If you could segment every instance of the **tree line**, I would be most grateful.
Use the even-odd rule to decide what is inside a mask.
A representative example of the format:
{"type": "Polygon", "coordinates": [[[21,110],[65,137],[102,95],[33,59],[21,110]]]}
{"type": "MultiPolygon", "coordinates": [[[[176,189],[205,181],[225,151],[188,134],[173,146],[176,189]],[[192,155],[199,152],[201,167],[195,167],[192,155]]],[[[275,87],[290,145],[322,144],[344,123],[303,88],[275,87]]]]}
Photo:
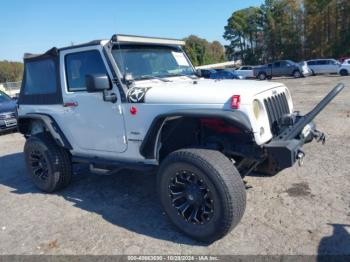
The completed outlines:
{"type": "MultiPolygon", "coordinates": [[[[242,59],[245,64],[259,64],[278,59],[288,59],[299,61],[313,58],[317,58],[350,56],[350,0],[267,0],[259,7],[250,7],[236,11],[230,16],[224,29],[224,38],[230,43],[224,47],[217,41],[210,42],[193,34],[185,38],[185,50],[192,62],[195,66],[222,62],[226,60],[242,59]]],[[[0,82],[12,82],[21,80],[23,71],[23,63],[6,61],[0,61],[0,82]]]]}
{"type": "Polygon", "coordinates": [[[194,35],[191,35],[185,38],[185,51],[189,57],[194,66],[209,64],[218,63],[225,61],[225,53],[223,45],[218,41],[208,42],[207,40],[194,35]]]}
{"type": "Polygon", "coordinates": [[[12,82],[21,81],[23,72],[23,63],[17,62],[12,62],[4,60],[5,61],[0,61],[0,83],[7,82],[12,82]]]}
{"type": "Polygon", "coordinates": [[[224,30],[224,38],[231,43],[226,47],[226,54],[229,59],[241,58],[245,64],[256,64],[278,59],[291,59],[297,61],[313,58],[321,58],[332,57],[337,58],[350,55],[350,0],[266,0],[264,4],[259,7],[251,7],[234,12],[228,20],[224,30]]]}

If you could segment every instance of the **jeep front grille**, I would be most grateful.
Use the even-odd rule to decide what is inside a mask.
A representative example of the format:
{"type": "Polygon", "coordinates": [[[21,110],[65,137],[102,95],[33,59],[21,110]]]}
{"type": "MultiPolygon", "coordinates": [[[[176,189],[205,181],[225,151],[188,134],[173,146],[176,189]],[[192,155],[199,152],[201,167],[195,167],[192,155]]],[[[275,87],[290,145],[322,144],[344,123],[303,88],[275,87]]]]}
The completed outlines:
{"type": "Polygon", "coordinates": [[[277,130],[277,126],[278,122],[283,115],[290,114],[290,112],[288,102],[285,93],[281,93],[274,96],[264,99],[264,104],[267,112],[271,130],[272,134],[276,134],[277,130]]]}

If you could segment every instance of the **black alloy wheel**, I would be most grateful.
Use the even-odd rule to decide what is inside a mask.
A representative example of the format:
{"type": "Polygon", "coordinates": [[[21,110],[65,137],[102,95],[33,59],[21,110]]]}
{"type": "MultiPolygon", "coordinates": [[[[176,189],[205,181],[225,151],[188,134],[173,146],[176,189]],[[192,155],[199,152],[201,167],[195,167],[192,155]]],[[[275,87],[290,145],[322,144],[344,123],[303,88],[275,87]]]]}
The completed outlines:
{"type": "Polygon", "coordinates": [[[169,188],[169,195],[171,199],[173,207],[177,210],[178,214],[186,221],[193,224],[205,224],[211,219],[214,212],[214,202],[212,194],[207,184],[196,174],[187,170],[183,170],[178,172],[170,179],[169,188]]]}

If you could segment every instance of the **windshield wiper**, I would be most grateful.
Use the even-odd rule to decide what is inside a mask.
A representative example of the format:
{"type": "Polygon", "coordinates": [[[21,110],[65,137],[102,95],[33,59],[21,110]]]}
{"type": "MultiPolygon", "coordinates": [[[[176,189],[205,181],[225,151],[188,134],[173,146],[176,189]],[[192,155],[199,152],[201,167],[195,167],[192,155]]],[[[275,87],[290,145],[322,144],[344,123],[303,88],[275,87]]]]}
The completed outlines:
{"type": "Polygon", "coordinates": [[[142,76],[134,80],[141,80],[154,79],[159,80],[165,82],[172,82],[172,81],[167,79],[163,79],[163,78],[150,75],[145,75],[147,76],[142,76]]]}

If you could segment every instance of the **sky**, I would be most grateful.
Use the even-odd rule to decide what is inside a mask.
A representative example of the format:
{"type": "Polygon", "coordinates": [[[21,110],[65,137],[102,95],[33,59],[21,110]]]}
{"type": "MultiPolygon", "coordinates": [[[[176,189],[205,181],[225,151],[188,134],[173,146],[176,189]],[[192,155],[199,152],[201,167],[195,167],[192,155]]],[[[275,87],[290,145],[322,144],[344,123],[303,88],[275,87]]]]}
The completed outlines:
{"type": "Polygon", "coordinates": [[[234,11],[251,6],[259,6],[264,0],[135,0],[61,0],[57,1],[51,0],[0,0],[0,60],[21,61],[24,53],[42,53],[54,46],[60,47],[87,42],[96,39],[109,39],[114,33],[175,38],[183,38],[191,34],[205,38],[210,41],[217,40],[224,44],[226,40],[222,37],[227,20],[234,11]]]}

